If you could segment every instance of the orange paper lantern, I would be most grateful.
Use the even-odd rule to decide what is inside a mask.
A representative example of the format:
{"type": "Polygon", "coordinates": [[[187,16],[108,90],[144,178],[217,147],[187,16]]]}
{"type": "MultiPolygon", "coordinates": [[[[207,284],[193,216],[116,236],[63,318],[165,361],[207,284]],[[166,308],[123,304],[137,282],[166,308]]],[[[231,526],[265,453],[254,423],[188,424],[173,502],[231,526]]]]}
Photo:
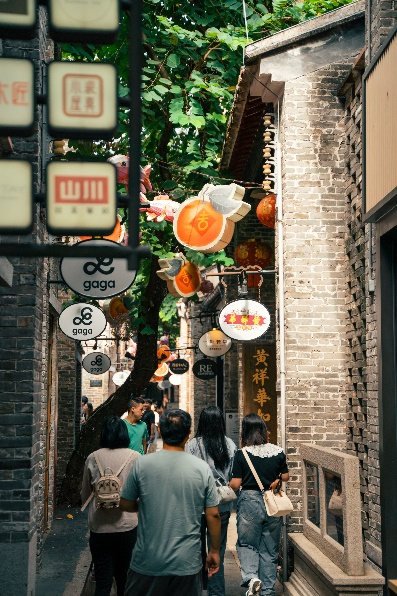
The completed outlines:
{"type": "MultiPolygon", "coordinates": [[[[103,239],[110,240],[116,242],[121,243],[124,238],[125,234],[125,229],[124,225],[121,224],[121,218],[118,214],[117,217],[116,225],[113,231],[110,235],[102,237],[105,238],[103,239]]],[[[80,241],[92,239],[92,236],[80,236],[80,241]]]]}
{"type": "Polygon", "coordinates": [[[167,360],[170,357],[171,353],[169,346],[165,345],[161,345],[157,351],[157,357],[159,361],[167,360]]]}
{"type": "MultiPolygon", "coordinates": [[[[251,239],[238,245],[235,251],[235,259],[238,264],[243,267],[255,266],[256,265],[262,268],[269,266],[272,262],[273,258],[273,248],[267,243],[255,240],[256,239],[251,239]]],[[[248,287],[258,287],[260,279],[260,275],[248,274],[248,287]]]]}
{"type": "Polygon", "coordinates": [[[197,266],[187,261],[181,268],[178,274],[167,282],[168,291],[173,295],[177,297],[189,297],[195,294],[200,289],[201,281],[200,273],[197,266]]]}
{"type": "Polygon", "coordinates": [[[275,229],[275,212],[276,196],[273,194],[269,194],[260,201],[258,205],[256,210],[256,214],[260,222],[264,225],[271,228],[275,229]]]}

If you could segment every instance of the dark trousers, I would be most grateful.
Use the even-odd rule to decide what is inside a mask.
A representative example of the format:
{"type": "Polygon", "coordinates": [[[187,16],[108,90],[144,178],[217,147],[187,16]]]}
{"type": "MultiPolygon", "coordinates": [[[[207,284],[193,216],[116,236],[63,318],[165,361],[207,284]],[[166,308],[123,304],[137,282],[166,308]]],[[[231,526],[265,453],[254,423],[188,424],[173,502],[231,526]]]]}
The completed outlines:
{"type": "Polygon", "coordinates": [[[140,574],[130,569],[128,573],[127,583],[125,591],[125,596],[202,596],[202,579],[201,570],[198,574],[186,576],[151,576],[140,574]]]}
{"type": "Polygon", "coordinates": [[[125,532],[103,533],[98,533],[90,532],[89,544],[94,564],[94,569],[96,581],[96,587],[95,596],[109,596],[114,576],[117,586],[117,596],[123,596],[125,588],[129,566],[133,549],[136,542],[137,532],[137,528],[132,530],[125,532]]]}

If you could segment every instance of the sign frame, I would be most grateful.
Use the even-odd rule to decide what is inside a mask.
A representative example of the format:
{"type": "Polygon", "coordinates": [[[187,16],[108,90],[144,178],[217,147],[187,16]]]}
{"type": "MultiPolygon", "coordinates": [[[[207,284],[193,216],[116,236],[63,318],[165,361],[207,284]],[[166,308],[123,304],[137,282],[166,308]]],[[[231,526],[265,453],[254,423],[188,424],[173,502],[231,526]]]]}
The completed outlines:
{"type": "MultiPolygon", "coordinates": [[[[35,89],[36,78],[35,74],[34,63],[32,60],[25,58],[0,57],[0,65],[6,61],[10,62],[10,61],[19,63],[23,62],[30,65],[31,71],[32,90],[31,97],[31,121],[25,125],[19,125],[15,124],[11,125],[0,125],[0,136],[31,136],[35,129],[35,115],[37,102],[36,98],[35,89]]],[[[15,68],[15,72],[20,70],[16,63],[15,68]]]]}
{"type": "Polygon", "coordinates": [[[212,360],[207,357],[199,359],[195,362],[192,368],[192,372],[197,379],[207,381],[216,378],[218,373],[218,369],[216,360],[212,360]],[[197,372],[198,367],[204,365],[203,362],[207,366],[211,365],[212,370],[212,374],[205,377],[203,376],[198,376],[197,372]]]}
{"type": "MultiPolygon", "coordinates": [[[[118,289],[113,293],[101,294],[95,293],[95,295],[88,293],[88,290],[82,292],[74,288],[70,281],[66,279],[63,270],[63,266],[65,259],[65,257],[60,260],[59,269],[60,275],[63,281],[72,291],[81,296],[82,296],[97,300],[103,300],[121,295],[132,286],[136,278],[137,271],[127,269],[126,272],[131,274],[132,280],[130,284],[125,288],[123,283],[123,289],[116,288],[118,289]]],[[[75,244],[78,246],[87,243],[91,243],[95,246],[99,245],[102,246],[119,244],[116,242],[111,240],[99,239],[91,239],[89,240],[85,240],[75,244]]],[[[79,258],[74,259],[79,263],[84,267],[83,259],[79,258]]],[[[97,257],[96,260],[98,264],[98,269],[100,269],[100,265],[99,261],[102,257],[97,257]]],[[[126,259],[119,259],[125,261],[126,265],[128,265],[126,259]]],[[[86,264],[90,263],[90,261],[86,260],[86,264]]],[[[114,262],[113,257],[111,262],[114,262]]]]}
{"type": "Polygon", "coordinates": [[[69,305],[63,309],[58,319],[58,324],[61,331],[68,337],[77,341],[80,341],[84,339],[93,339],[101,335],[104,331],[106,329],[107,323],[106,317],[102,309],[89,303],[83,303],[74,303],[69,305]],[[94,312],[99,311],[103,317],[103,326],[101,330],[94,335],[82,334],[69,334],[65,332],[61,325],[62,318],[66,311],[71,308],[76,307],[76,306],[81,307],[80,315],[82,315],[83,308],[87,308],[94,309],[94,312]]]}
{"type": "MultiPolygon", "coordinates": [[[[56,138],[73,138],[93,140],[99,140],[112,139],[117,132],[119,103],[117,80],[118,73],[116,67],[112,64],[108,62],[95,63],[77,62],[70,62],[54,60],[48,64],[48,96],[47,100],[48,120],[48,130],[50,135],[56,138]],[[112,69],[114,78],[114,90],[108,95],[114,98],[113,123],[111,127],[82,127],[83,123],[93,117],[91,116],[80,116],[81,120],[81,124],[76,126],[72,125],[68,126],[57,124],[53,122],[53,113],[57,113],[53,108],[53,101],[60,101],[54,97],[54,93],[51,88],[55,77],[54,68],[67,70],[70,65],[75,65],[80,70],[97,71],[103,67],[112,69]]],[[[68,76],[83,77],[97,77],[90,72],[85,75],[76,73],[75,75],[65,73],[62,77],[68,76]]],[[[80,117],[75,115],[74,118],[80,117]]],[[[102,106],[102,110],[106,109],[102,106]]]]}
{"type": "Polygon", "coordinates": [[[180,375],[184,374],[189,371],[190,367],[189,363],[186,359],[180,358],[178,358],[174,360],[169,362],[168,366],[171,373],[175,375],[180,375]],[[185,370],[178,369],[174,370],[173,370],[175,363],[181,364],[182,369],[184,366],[185,370]]]}
{"type": "Polygon", "coordinates": [[[247,341],[254,341],[258,339],[264,335],[268,330],[270,326],[271,322],[271,317],[270,313],[266,307],[261,303],[259,301],[250,299],[239,298],[229,302],[220,310],[219,315],[219,325],[223,333],[227,336],[233,340],[238,341],[246,342],[247,341]],[[261,307],[266,310],[269,319],[267,325],[265,323],[265,329],[258,335],[246,339],[235,334],[231,335],[232,331],[225,326],[222,317],[225,310],[231,305],[237,302],[246,302],[257,303],[261,307]]]}
{"type": "MultiPolygon", "coordinates": [[[[47,164],[46,173],[46,201],[47,219],[46,223],[48,231],[55,236],[60,235],[70,235],[74,236],[81,235],[102,236],[110,234],[113,230],[116,224],[117,216],[117,180],[116,167],[109,162],[83,161],[79,161],[73,162],[66,162],[52,161],[47,164]],[[70,227],[59,227],[51,223],[51,211],[52,205],[50,191],[50,171],[55,167],[66,170],[72,165],[82,169],[87,166],[95,164],[99,165],[110,172],[109,167],[113,168],[113,181],[108,190],[112,193],[111,197],[113,204],[110,208],[114,214],[114,221],[106,228],[95,227],[85,228],[80,228],[74,224],[71,224],[70,227]]],[[[70,177],[73,175],[65,173],[64,177],[70,177]]],[[[52,202],[55,204],[55,197],[52,202]]]]}
{"type": "MultiPolygon", "coordinates": [[[[0,37],[8,39],[34,39],[37,25],[37,15],[38,11],[37,0],[26,0],[28,12],[32,12],[32,19],[29,24],[17,23],[11,21],[8,23],[0,21],[0,37]]],[[[9,13],[17,15],[19,13],[9,13]]],[[[0,15],[5,13],[0,13],[0,15]]]]}
{"type": "MultiPolygon", "coordinates": [[[[5,228],[0,225],[0,235],[9,235],[22,234],[20,235],[30,234],[33,229],[33,207],[34,201],[33,172],[33,168],[32,164],[29,160],[9,159],[5,160],[1,159],[0,164],[8,164],[15,163],[19,165],[22,163],[28,165],[30,170],[30,185],[29,183],[30,191],[30,223],[28,226],[20,227],[17,226],[13,227],[7,227],[5,228]]],[[[1,186],[1,179],[0,181],[0,188],[1,186]]]]}
{"type": "MultiPolygon", "coordinates": [[[[112,0],[116,6],[117,14],[117,25],[115,29],[106,29],[86,28],[76,25],[76,27],[62,27],[58,26],[54,23],[56,8],[54,11],[54,7],[60,0],[48,0],[49,26],[49,34],[52,39],[59,42],[74,42],[87,43],[110,44],[116,41],[119,32],[121,16],[120,0],[112,0]]],[[[105,0],[108,2],[111,0],[105,0]]]]}
{"type": "Polygon", "coordinates": [[[82,365],[84,369],[88,374],[99,375],[105,374],[109,369],[111,365],[111,361],[108,355],[101,352],[94,351],[86,355],[82,361],[82,365]],[[102,361],[105,361],[106,365],[105,369],[99,372],[98,373],[99,365],[96,366],[92,364],[92,360],[90,364],[86,366],[85,362],[86,364],[90,359],[94,357],[98,358],[99,355],[102,359],[102,361]]]}

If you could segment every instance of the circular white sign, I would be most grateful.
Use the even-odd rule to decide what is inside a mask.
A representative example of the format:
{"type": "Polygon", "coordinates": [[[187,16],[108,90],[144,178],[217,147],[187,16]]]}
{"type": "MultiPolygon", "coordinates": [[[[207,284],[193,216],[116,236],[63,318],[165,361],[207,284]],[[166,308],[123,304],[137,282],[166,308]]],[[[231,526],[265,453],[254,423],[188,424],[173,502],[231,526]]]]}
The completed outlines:
{"type": "Polygon", "coordinates": [[[112,379],[114,384],[117,386],[121,386],[126,380],[130,374],[130,370],[123,370],[125,371],[120,371],[114,374],[112,379]]]}
{"type": "Polygon", "coordinates": [[[70,338],[78,340],[98,337],[105,329],[107,324],[105,315],[101,309],[90,304],[82,303],[78,303],[67,306],[62,312],[59,318],[59,326],[62,332],[70,338]]]}
{"type": "Polygon", "coordinates": [[[182,379],[181,375],[177,374],[171,374],[168,380],[172,385],[179,385],[181,384],[183,379],[182,379]]]}
{"type": "Polygon", "coordinates": [[[199,341],[199,348],[202,353],[207,356],[214,357],[221,356],[228,352],[231,347],[231,339],[228,337],[221,331],[217,329],[214,329],[202,335],[199,341]]]}
{"type": "MultiPolygon", "coordinates": [[[[65,283],[76,293],[80,295],[96,299],[104,299],[116,296],[122,293],[131,286],[135,279],[136,275],[136,271],[128,270],[128,263],[127,259],[106,257],[86,258],[64,257],[60,263],[60,274],[65,283]]],[[[115,242],[102,239],[94,239],[81,242],[75,245],[96,246],[110,246],[116,244],[115,242]]]]}
{"type": "Polygon", "coordinates": [[[231,338],[241,341],[248,341],[253,340],[263,335],[268,329],[270,325],[270,314],[266,307],[257,301],[248,299],[238,299],[227,304],[219,313],[219,324],[223,332],[231,338]]]}
{"type": "Polygon", "coordinates": [[[98,375],[102,374],[109,370],[111,362],[108,356],[100,352],[92,352],[84,358],[82,363],[83,367],[87,372],[91,374],[98,375]]]}

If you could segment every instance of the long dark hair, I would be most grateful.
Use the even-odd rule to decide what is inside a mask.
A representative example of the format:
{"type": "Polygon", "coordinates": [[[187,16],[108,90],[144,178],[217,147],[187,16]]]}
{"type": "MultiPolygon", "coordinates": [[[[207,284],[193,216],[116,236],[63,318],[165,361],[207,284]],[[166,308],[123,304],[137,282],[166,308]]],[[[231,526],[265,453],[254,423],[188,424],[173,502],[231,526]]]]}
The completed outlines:
{"type": "Polygon", "coordinates": [[[199,420],[196,434],[196,438],[201,437],[206,451],[214,461],[215,467],[221,470],[225,470],[230,462],[230,457],[226,442],[225,434],[226,430],[225,423],[222,411],[217,406],[210,406],[202,410],[199,420]]]}
{"type": "Polygon", "coordinates": [[[261,417],[255,414],[249,414],[244,417],[242,421],[242,446],[245,447],[246,446],[259,445],[267,443],[267,428],[265,423],[261,417]]]}

